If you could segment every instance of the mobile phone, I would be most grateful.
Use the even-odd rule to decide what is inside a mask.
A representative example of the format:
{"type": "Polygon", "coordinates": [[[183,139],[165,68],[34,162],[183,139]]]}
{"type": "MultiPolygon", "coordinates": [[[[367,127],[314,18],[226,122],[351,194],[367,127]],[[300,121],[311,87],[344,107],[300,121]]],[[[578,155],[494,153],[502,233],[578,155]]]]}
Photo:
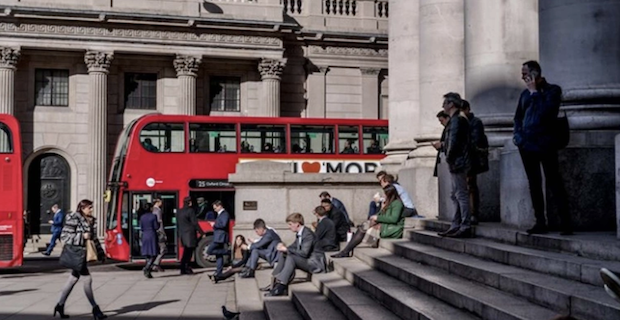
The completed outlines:
{"type": "Polygon", "coordinates": [[[532,80],[535,80],[540,74],[537,72],[539,71],[534,70],[530,71],[530,74],[529,74],[532,80]]]}

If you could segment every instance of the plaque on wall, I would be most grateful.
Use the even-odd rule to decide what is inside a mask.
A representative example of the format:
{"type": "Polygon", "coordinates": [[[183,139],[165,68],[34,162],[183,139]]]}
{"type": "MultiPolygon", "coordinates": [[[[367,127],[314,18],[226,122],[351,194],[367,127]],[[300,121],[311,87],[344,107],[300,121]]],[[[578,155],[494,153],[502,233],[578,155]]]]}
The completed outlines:
{"type": "Polygon", "coordinates": [[[254,211],[256,211],[257,210],[258,202],[256,201],[243,201],[243,210],[254,211]]]}

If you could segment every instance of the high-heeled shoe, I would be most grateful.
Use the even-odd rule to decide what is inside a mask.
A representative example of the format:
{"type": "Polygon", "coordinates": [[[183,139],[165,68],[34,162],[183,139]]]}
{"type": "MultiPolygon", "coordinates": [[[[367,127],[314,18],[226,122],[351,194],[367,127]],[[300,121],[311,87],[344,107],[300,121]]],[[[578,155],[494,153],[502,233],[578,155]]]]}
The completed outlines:
{"type": "Polygon", "coordinates": [[[99,306],[95,306],[92,311],[93,317],[94,320],[99,320],[108,318],[107,317],[107,315],[103,314],[99,306]]]}
{"type": "Polygon", "coordinates": [[[332,255],[329,257],[336,258],[341,258],[352,257],[353,255],[353,250],[352,250],[348,252],[346,252],[342,251],[338,253],[332,255]]]}
{"type": "Polygon", "coordinates": [[[55,317],[57,312],[58,314],[59,312],[60,318],[70,318],[70,316],[65,314],[64,311],[64,305],[57,304],[54,309],[53,316],[54,317],[55,317]]]}

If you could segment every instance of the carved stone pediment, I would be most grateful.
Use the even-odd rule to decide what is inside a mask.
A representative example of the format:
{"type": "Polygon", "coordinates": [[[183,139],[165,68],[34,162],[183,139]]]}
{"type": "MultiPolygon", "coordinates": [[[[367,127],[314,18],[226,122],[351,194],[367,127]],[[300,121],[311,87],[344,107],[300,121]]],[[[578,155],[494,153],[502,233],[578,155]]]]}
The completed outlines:
{"type": "Polygon", "coordinates": [[[329,55],[340,56],[373,57],[388,58],[388,49],[375,49],[371,48],[349,47],[322,46],[314,45],[310,45],[308,48],[308,53],[318,55],[329,55]]]}

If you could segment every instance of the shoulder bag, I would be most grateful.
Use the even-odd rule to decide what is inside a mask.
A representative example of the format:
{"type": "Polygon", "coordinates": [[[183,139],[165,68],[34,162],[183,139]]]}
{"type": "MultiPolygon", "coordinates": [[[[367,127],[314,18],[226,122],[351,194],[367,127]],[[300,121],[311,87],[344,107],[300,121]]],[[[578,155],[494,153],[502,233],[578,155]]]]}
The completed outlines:
{"type": "Polygon", "coordinates": [[[69,244],[65,244],[59,259],[59,264],[64,267],[73,270],[80,272],[84,266],[84,263],[86,263],[86,248],[84,247],[69,244]]]}

